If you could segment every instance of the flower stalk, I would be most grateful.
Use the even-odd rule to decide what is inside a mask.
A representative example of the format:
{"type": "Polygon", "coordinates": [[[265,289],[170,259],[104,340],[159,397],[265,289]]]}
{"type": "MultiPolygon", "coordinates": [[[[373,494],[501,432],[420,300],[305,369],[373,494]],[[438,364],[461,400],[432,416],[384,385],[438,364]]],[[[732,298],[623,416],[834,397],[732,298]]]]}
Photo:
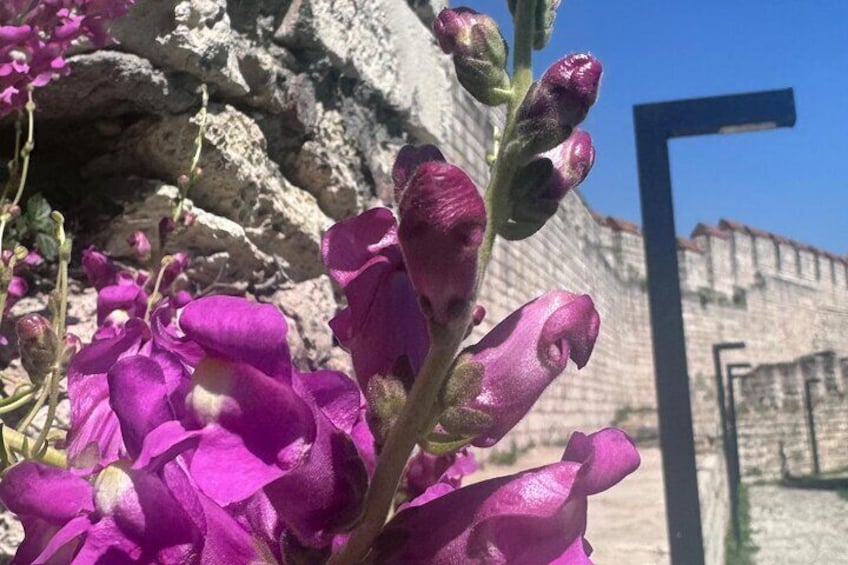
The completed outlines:
{"type": "MultiPolygon", "coordinates": [[[[422,367],[415,379],[406,403],[391,431],[380,455],[365,502],[365,510],[344,549],[330,560],[331,564],[359,563],[366,558],[387,519],[403,471],[415,445],[431,431],[433,420],[433,411],[446,378],[471,322],[471,308],[447,325],[429,324],[431,342],[430,349],[422,367]]],[[[518,156],[509,149],[516,110],[526,95],[532,82],[532,56],[536,0],[519,0],[516,16],[514,51],[513,93],[508,103],[507,124],[485,197],[487,221],[483,242],[479,250],[477,278],[474,295],[479,293],[499,226],[509,218],[509,187],[519,165],[518,156]]]]}

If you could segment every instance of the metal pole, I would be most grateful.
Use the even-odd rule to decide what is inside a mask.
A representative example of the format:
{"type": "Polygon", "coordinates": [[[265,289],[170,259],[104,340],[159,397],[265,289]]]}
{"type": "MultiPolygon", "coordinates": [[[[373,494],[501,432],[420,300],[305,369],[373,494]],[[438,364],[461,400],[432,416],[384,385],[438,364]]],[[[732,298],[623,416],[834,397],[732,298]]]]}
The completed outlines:
{"type": "MultiPolygon", "coordinates": [[[[745,342],[725,342],[712,345],[713,358],[716,381],[716,389],[722,439],[722,445],[725,457],[729,499],[732,512],[733,529],[737,544],[741,539],[738,523],[739,521],[737,509],[738,505],[738,496],[731,459],[731,440],[728,433],[728,427],[727,408],[724,391],[725,387],[722,371],[721,354],[725,350],[741,349],[745,347],[745,342]]],[[[732,398],[732,387],[731,390],[731,400],[732,398]]]]}
{"type": "Polygon", "coordinates": [[[734,379],[740,376],[733,372],[738,369],[745,369],[750,370],[751,365],[747,363],[739,363],[727,365],[728,383],[728,402],[727,455],[726,459],[730,497],[732,524],[735,539],[737,544],[742,542],[741,523],[739,513],[739,486],[741,482],[740,462],[738,446],[738,438],[736,421],[734,379]]]}
{"type": "Polygon", "coordinates": [[[808,428],[809,432],[813,463],[813,471],[815,475],[821,474],[817,442],[815,422],[811,395],[810,390],[810,385],[821,381],[817,378],[810,378],[804,380],[805,392],[805,404],[808,428]]]}
{"type": "Polygon", "coordinates": [[[674,137],[745,131],[795,125],[794,97],[791,89],[781,90],[634,106],[634,120],[647,271],[656,388],[671,561],[675,565],[704,565],[704,554],[686,354],[667,139],[674,137]]]}

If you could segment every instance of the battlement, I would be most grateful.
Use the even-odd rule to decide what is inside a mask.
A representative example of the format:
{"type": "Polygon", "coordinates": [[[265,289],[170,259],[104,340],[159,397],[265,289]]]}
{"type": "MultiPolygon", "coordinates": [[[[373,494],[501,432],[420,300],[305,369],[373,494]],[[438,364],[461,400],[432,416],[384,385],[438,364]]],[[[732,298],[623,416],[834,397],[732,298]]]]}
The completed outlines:
{"type": "MultiPolygon", "coordinates": [[[[843,256],[776,234],[732,220],[720,219],[717,225],[698,223],[689,237],[678,237],[681,284],[684,290],[695,291],[706,289],[731,297],[740,291],[760,284],[768,277],[775,277],[807,286],[831,290],[848,290],[848,256],[843,256]]],[[[645,260],[641,229],[637,224],[620,218],[605,216],[590,209],[590,216],[601,229],[598,233],[598,244],[608,246],[612,265],[626,278],[645,279],[645,260]]]]}

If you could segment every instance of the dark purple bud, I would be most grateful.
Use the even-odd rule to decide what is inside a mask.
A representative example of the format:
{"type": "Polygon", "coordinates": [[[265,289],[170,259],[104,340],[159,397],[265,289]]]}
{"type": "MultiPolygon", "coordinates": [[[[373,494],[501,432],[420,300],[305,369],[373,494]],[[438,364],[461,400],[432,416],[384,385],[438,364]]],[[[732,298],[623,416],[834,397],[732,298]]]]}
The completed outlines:
{"type": "Polygon", "coordinates": [[[158,226],[158,230],[160,246],[164,246],[165,242],[166,242],[168,237],[176,228],[176,222],[170,216],[166,216],[161,219],[158,226]]]}
{"type": "Polygon", "coordinates": [[[190,181],[190,179],[188,175],[184,174],[180,174],[177,178],[177,183],[178,187],[183,188],[187,187],[190,181]]]}
{"type": "Polygon", "coordinates": [[[90,283],[98,290],[116,283],[117,272],[111,260],[105,255],[97,251],[92,246],[83,251],[82,262],[83,268],[90,283]]]}
{"type": "Polygon", "coordinates": [[[444,9],[433,23],[433,30],[443,51],[452,55],[458,79],[470,94],[484,104],[496,106],[507,102],[511,96],[511,83],[505,68],[508,52],[508,47],[495,21],[488,16],[467,8],[444,9]]]}
{"type": "Polygon", "coordinates": [[[533,84],[518,109],[516,117],[517,139],[523,155],[531,156],[553,148],[568,138],[574,127],[581,123],[586,117],[590,108],[597,98],[602,70],[602,64],[589,54],[571,54],[560,60],[549,68],[537,82],[533,84]]]}
{"type": "Polygon", "coordinates": [[[445,162],[446,160],[440,150],[434,145],[426,144],[421,146],[410,145],[406,145],[401,148],[398,154],[392,170],[392,177],[394,185],[394,190],[395,202],[399,203],[402,197],[403,192],[408,182],[412,177],[416,169],[423,163],[432,161],[441,162],[445,162]]]}
{"type": "Polygon", "coordinates": [[[477,276],[477,251],[483,239],[486,223],[486,210],[482,199],[472,180],[458,167],[442,162],[428,162],[419,166],[410,180],[399,206],[400,218],[398,236],[409,275],[418,294],[421,309],[426,318],[440,325],[445,325],[471,308],[477,276]]]}
{"type": "Polygon", "coordinates": [[[34,383],[40,383],[52,368],[57,356],[58,340],[52,328],[50,321],[38,314],[29,314],[20,318],[16,324],[16,330],[22,365],[34,383]]]}
{"type": "Polygon", "coordinates": [[[186,212],[183,216],[183,225],[187,227],[189,227],[193,226],[196,220],[196,216],[195,214],[190,212],[186,212]]]}
{"type": "MultiPolygon", "coordinates": [[[[598,335],[600,320],[591,298],[586,295],[579,296],[565,291],[552,291],[523,306],[505,319],[480,341],[463,352],[445,386],[447,404],[469,409],[489,416],[491,422],[484,428],[463,430],[451,425],[453,433],[475,435],[473,446],[489,447],[503,437],[529,410],[548,385],[563,372],[570,358],[580,369],[587,363],[598,335]],[[475,389],[479,391],[472,399],[466,400],[475,389]]],[[[471,418],[477,414],[464,413],[460,415],[471,425],[477,426],[481,418],[471,418]]]]}
{"type": "Polygon", "coordinates": [[[142,262],[145,262],[149,260],[151,256],[151,245],[146,235],[142,231],[136,230],[128,237],[127,242],[134,250],[138,259],[142,262]]]}
{"type": "Polygon", "coordinates": [[[514,179],[510,191],[513,210],[508,222],[501,227],[499,234],[510,240],[518,240],[528,237],[543,227],[548,220],[555,214],[562,198],[585,179],[590,171],[595,159],[595,151],[589,134],[576,127],[567,140],[547,152],[538,155],[520,170],[514,179]]]}

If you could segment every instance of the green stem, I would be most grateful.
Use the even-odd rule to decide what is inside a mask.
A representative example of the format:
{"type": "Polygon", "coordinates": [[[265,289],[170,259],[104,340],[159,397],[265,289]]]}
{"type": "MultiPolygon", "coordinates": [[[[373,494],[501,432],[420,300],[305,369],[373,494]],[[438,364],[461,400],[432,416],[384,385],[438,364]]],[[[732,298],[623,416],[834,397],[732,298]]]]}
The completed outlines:
{"type": "Polygon", "coordinates": [[[497,158],[492,169],[492,173],[485,197],[487,213],[487,229],[479,252],[478,267],[478,288],[482,284],[498,232],[501,226],[508,221],[511,211],[511,206],[509,190],[515,174],[521,164],[513,153],[511,142],[515,132],[515,115],[518,108],[524,100],[533,80],[532,68],[533,40],[537,0],[519,0],[516,9],[512,83],[513,95],[508,105],[506,126],[499,147],[497,158]]]}
{"type": "Polygon", "coordinates": [[[359,524],[342,552],[332,558],[330,564],[346,564],[357,563],[366,557],[374,540],[381,531],[392,503],[401,474],[416,443],[430,431],[426,428],[431,418],[431,412],[464,335],[471,316],[467,315],[449,328],[431,326],[431,346],[422,368],[416,378],[404,407],[389,435],[378,461],[365,502],[365,511],[359,524]]]}
{"type": "Polygon", "coordinates": [[[151,314],[155,305],[162,297],[160,291],[166,269],[174,260],[173,256],[167,255],[160,262],[159,268],[153,288],[148,299],[147,305],[144,318],[145,322],[149,322],[151,314]]]}
{"type": "MultiPolygon", "coordinates": [[[[2,431],[3,443],[15,452],[27,456],[25,452],[29,441],[27,437],[19,432],[3,425],[2,431]]],[[[63,468],[67,467],[67,459],[64,453],[51,447],[46,447],[42,454],[36,458],[45,463],[54,466],[63,468]]]]}
{"type": "Polygon", "coordinates": [[[16,410],[32,401],[36,395],[35,391],[31,391],[22,395],[5,399],[0,408],[0,414],[5,414],[16,410]]]}
{"type": "Polygon", "coordinates": [[[46,447],[47,437],[54,421],[59,399],[59,382],[61,378],[64,336],[66,327],[68,288],[68,268],[71,252],[71,241],[66,237],[64,229],[64,218],[60,213],[53,211],[52,216],[57,225],[57,236],[59,251],[59,262],[56,285],[57,301],[57,313],[53,321],[53,331],[55,332],[58,344],[52,369],[49,374],[46,386],[49,390],[49,399],[48,410],[44,424],[33,446],[32,453],[37,455],[46,447]]]}
{"type": "MultiPolygon", "coordinates": [[[[366,558],[376,537],[380,534],[394,498],[399,480],[415,444],[431,431],[432,413],[445,379],[463,340],[470,321],[470,311],[449,327],[430,327],[431,346],[426,359],[416,378],[403,409],[392,429],[380,455],[365,501],[365,511],[344,549],[329,561],[335,565],[359,563],[366,558]]],[[[536,0],[519,0],[517,10],[513,86],[513,97],[509,104],[506,127],[486,194],[487,216],[487,230],[479,254],[476,292],[479,292],[499,226],[510,217],[509,187],[519,164],[508,148],[513,131],[515,111],[525,97],[532,81],[532,41],[536,0]]]]}
{"type": "Polygon", "coordinates": [[[178,221],[183,210],[185,199],[190,189],[197,181],[199,177],[198,172],[198,168],[202,150],[203,142],[207,126],[208,116],[208,106],[209,98],[207,84],[201,84],[201,107],[195,118],[198,123],[198,131],[194,142],[195,150],[189,169],[188,176],[188,182],[179,187],[179,193],[178,200],[174,207],[172,218],[174,221],[178,221]]]}
{"type": "MultiPolygon", "coordinates": [[[[25,105],[25,109],[27,113],[28,130],[27,139],[23,147],[20,151],[22,162],[18,184],[17,192],[9,208],[17,206],[22,196],[27,179],[30,161],[30,156],[34,148],[34,113],[35,105],[32,98],[32,86],[28,87],[28,101],[25,105]]],[[[10,217],[10,211],[4,211],[0,217],[0,252],[2,252],[2,244],[6,225],[10,217]]]]}

